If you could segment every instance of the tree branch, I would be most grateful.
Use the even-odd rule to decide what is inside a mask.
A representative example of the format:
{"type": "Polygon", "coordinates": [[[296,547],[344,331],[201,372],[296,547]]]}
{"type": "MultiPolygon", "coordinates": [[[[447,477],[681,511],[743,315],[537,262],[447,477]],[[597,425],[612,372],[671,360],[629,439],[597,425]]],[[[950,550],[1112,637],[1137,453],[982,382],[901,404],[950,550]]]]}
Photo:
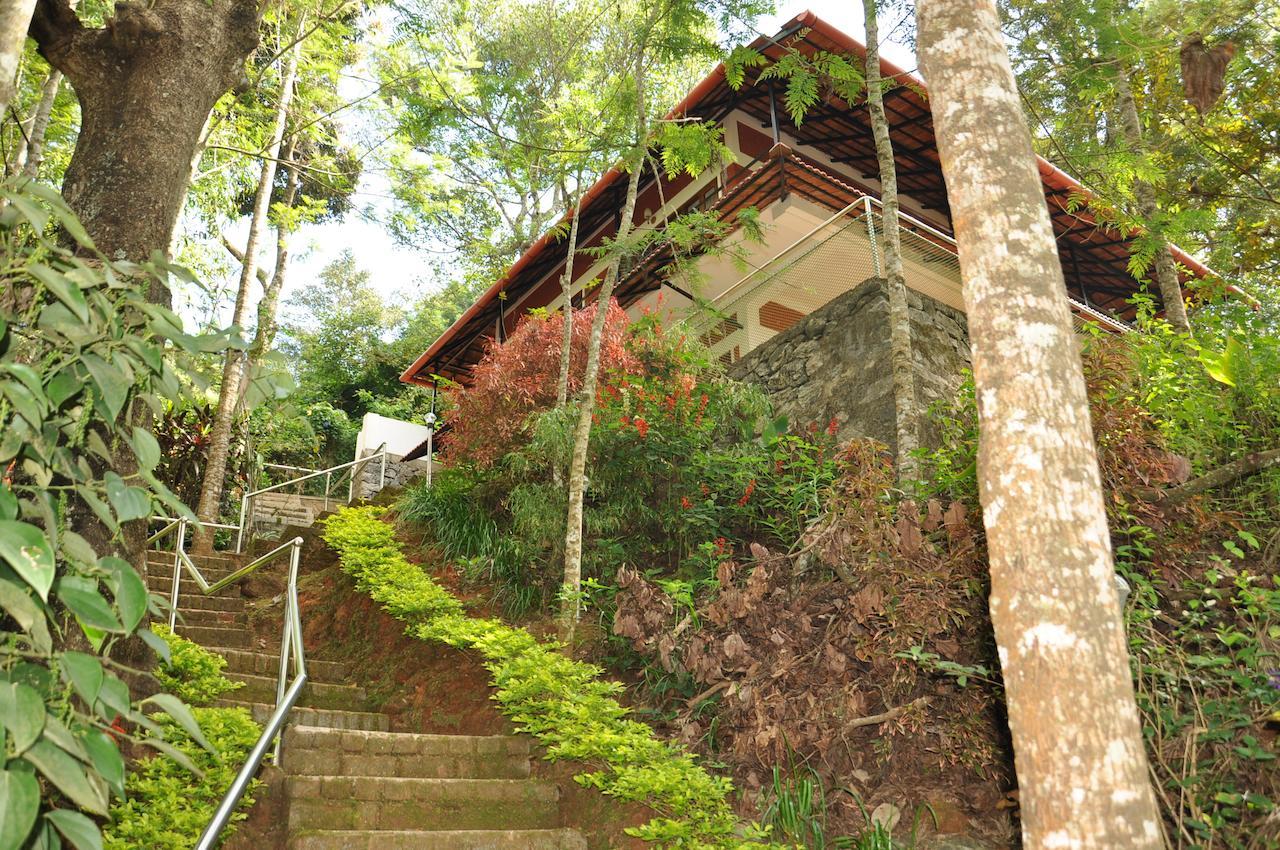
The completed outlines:
{"type": "Polygon", "coordinates": [[[1269,467],[1280,463],[1280,448],[1261,452],[1253,452],[1178,486],[1169,489],[1151,488],[1142,488],[1135,491],[1135,495],[1144,501],[1165,506],[1177,505],[1203,492],[1220,487],[1240,479],[1257,473],[1269,467]]]}

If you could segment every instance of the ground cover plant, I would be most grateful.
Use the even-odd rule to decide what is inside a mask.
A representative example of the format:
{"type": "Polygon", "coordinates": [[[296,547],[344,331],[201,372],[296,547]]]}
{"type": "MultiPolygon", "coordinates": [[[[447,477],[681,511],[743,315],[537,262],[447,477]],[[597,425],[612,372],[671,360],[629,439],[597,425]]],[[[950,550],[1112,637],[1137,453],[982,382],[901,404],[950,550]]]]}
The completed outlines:
{"type": "MultiPolygon", "coordinates": [[[[156,630],[171,648],[170,661],[160,666],[156,675],[174,693],[192,705],[192,712],[209,747],[202,746],[168,716],[156,715],[155,720],[165,731],[175,753],[150,756],[135,764],[124,779],[125,797],[112,804],[103,833],[104,850],[135,850],[143,847],[158,850],[188,850],[211,820],[215,810],[262,731],[244,707],[209,707],[215,698],[240,686],[221,675],[227,661],[220,656],[158,626],[156,630]]],[[[223,836],[229,837],[252,804],[261,782],[253,781],[223,836]]]]}
{"type": "Polygon", "coordinates": [[[466,616],[461,603],[402,555],[391,525],[383,521],[384,508],[342,508],[325,522],[324,540],[338,552],[342,569],[353,577],[357,585],[419,637],[478,652],[492,675],[499,707],[523,732],[533,735],[547,748],[547,758],[581,760],[594,768],[575,779],[620,800],[643,802],[657,811],[659,816],[627,833],[665,847],[696,848],[761,847],[761,831],[741,825],[727,802],[731,787],[728,781],[710,774],[679,746],[659,739],[616,701],[622,686],[603,679],[601,668],[567,657],[556,644],[540,642],[526,631],[497,621],[466,616]]]}

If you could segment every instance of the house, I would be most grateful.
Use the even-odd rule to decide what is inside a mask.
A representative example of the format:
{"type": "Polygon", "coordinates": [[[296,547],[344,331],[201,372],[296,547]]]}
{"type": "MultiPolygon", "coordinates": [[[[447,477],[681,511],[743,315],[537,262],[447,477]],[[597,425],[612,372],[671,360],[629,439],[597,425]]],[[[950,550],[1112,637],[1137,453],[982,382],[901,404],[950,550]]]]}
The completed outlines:
{"type": "MultiPolygon", "coordinates": [[[[842,436],[864,435],[893,442],[893,414],[881,248],[885,224],[879,199],[878,165],[865,102],[847,104],[828,91],[797,126],[782,107],[783,83],[761,79],[754,68],[739,89],[728,85],[722,65],[696,85],[668,117],[695,117],[720,124],[734,160],[696,176],[643,176],[634,221],[641,229],[691,210],[710,210],[732,225],[741,209],[755,208],[766,230],[762,244],[738,239],[743,258],[709,254],[697,261],[697,281],[675,272],[671,250],[659,245],[635,260],[619,279],[615,296],[630,312],[656,308],[675,320],[688,322],[737,377],[758,382],[792,420],[838,421],[842,436]],[[715,311],[695,310],[695,299],[709,301],[715,311]]],[[[923,404],[950,394],[968,360],[967,333],[950,211],[924,83],[887,61],[881,61],[882,76],[901,82],[884,96],[897,165],[905,278],[910,293],[919,393],[923,404]]],[[[401,375],[404,382],[431,386],[440,378],[463,382],[492,337],[502,341],[530,309],[560,307],[567,227],[546,233],[401,375]]],[[[1142,285],[1128,272],[1129,239],[1098,224],[1081,202],[1088,194],[1080,184],[1042,158],[1039,166],[1075,320],[1122,334],[1135,314],[1128,300],[1142,285]]],[[[581,207],[580,246],[572,268],[576,307],[583,287],[602,273],[606,262],[588,251],[616,232],[627,176],[614,168],[589,189],[581,207]]],[[[753,46],[772,61],[791,50],[846,54],[863,63],[865,47],[807,11],[753,46]]],[[[1210,272],[1193,258],[1175,249],[1184,282],[1210,272]]]]}

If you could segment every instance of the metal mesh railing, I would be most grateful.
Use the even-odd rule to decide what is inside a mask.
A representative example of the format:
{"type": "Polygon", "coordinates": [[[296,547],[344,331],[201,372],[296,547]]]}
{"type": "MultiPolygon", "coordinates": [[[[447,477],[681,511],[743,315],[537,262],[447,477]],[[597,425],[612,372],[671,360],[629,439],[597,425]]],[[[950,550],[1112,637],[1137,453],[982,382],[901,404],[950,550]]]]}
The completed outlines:
{"type": "MultiPolygon", "coordinates": [[[[838,212],[714,298],[707,309],[688,320],[714,355],[729,363],[761,345],[804,316],[820,308],[868,278],[883,275],[883,212],[878,202],[866,196],[838,212]]],[[[900,238],[905,279],[908,287],[963,312],[960,268],[954,241],[947,235],[909,216],[900,215],[900,238]]],[[[1099,323],[1116,332],[1130,330],[1127,325],[1093,308],[1070,299],[1077,330],[1089,323],[1099,323]]]]}

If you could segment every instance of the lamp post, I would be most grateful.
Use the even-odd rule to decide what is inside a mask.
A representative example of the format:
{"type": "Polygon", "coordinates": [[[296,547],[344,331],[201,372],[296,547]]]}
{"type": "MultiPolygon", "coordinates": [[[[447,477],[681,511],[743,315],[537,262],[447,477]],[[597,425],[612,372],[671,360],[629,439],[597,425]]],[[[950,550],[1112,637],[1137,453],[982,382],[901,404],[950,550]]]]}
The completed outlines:
{"type": "Polygon", "coordinates": [[[426,471],[426,483],[428,488],[431,488],[433,464],[433,439],[434,429],[438,418],[433,410],[427,413],[425,417],[425,423],[428,430],[427,439],[427,454],[426,454],[428,465],[426,471]]]}

